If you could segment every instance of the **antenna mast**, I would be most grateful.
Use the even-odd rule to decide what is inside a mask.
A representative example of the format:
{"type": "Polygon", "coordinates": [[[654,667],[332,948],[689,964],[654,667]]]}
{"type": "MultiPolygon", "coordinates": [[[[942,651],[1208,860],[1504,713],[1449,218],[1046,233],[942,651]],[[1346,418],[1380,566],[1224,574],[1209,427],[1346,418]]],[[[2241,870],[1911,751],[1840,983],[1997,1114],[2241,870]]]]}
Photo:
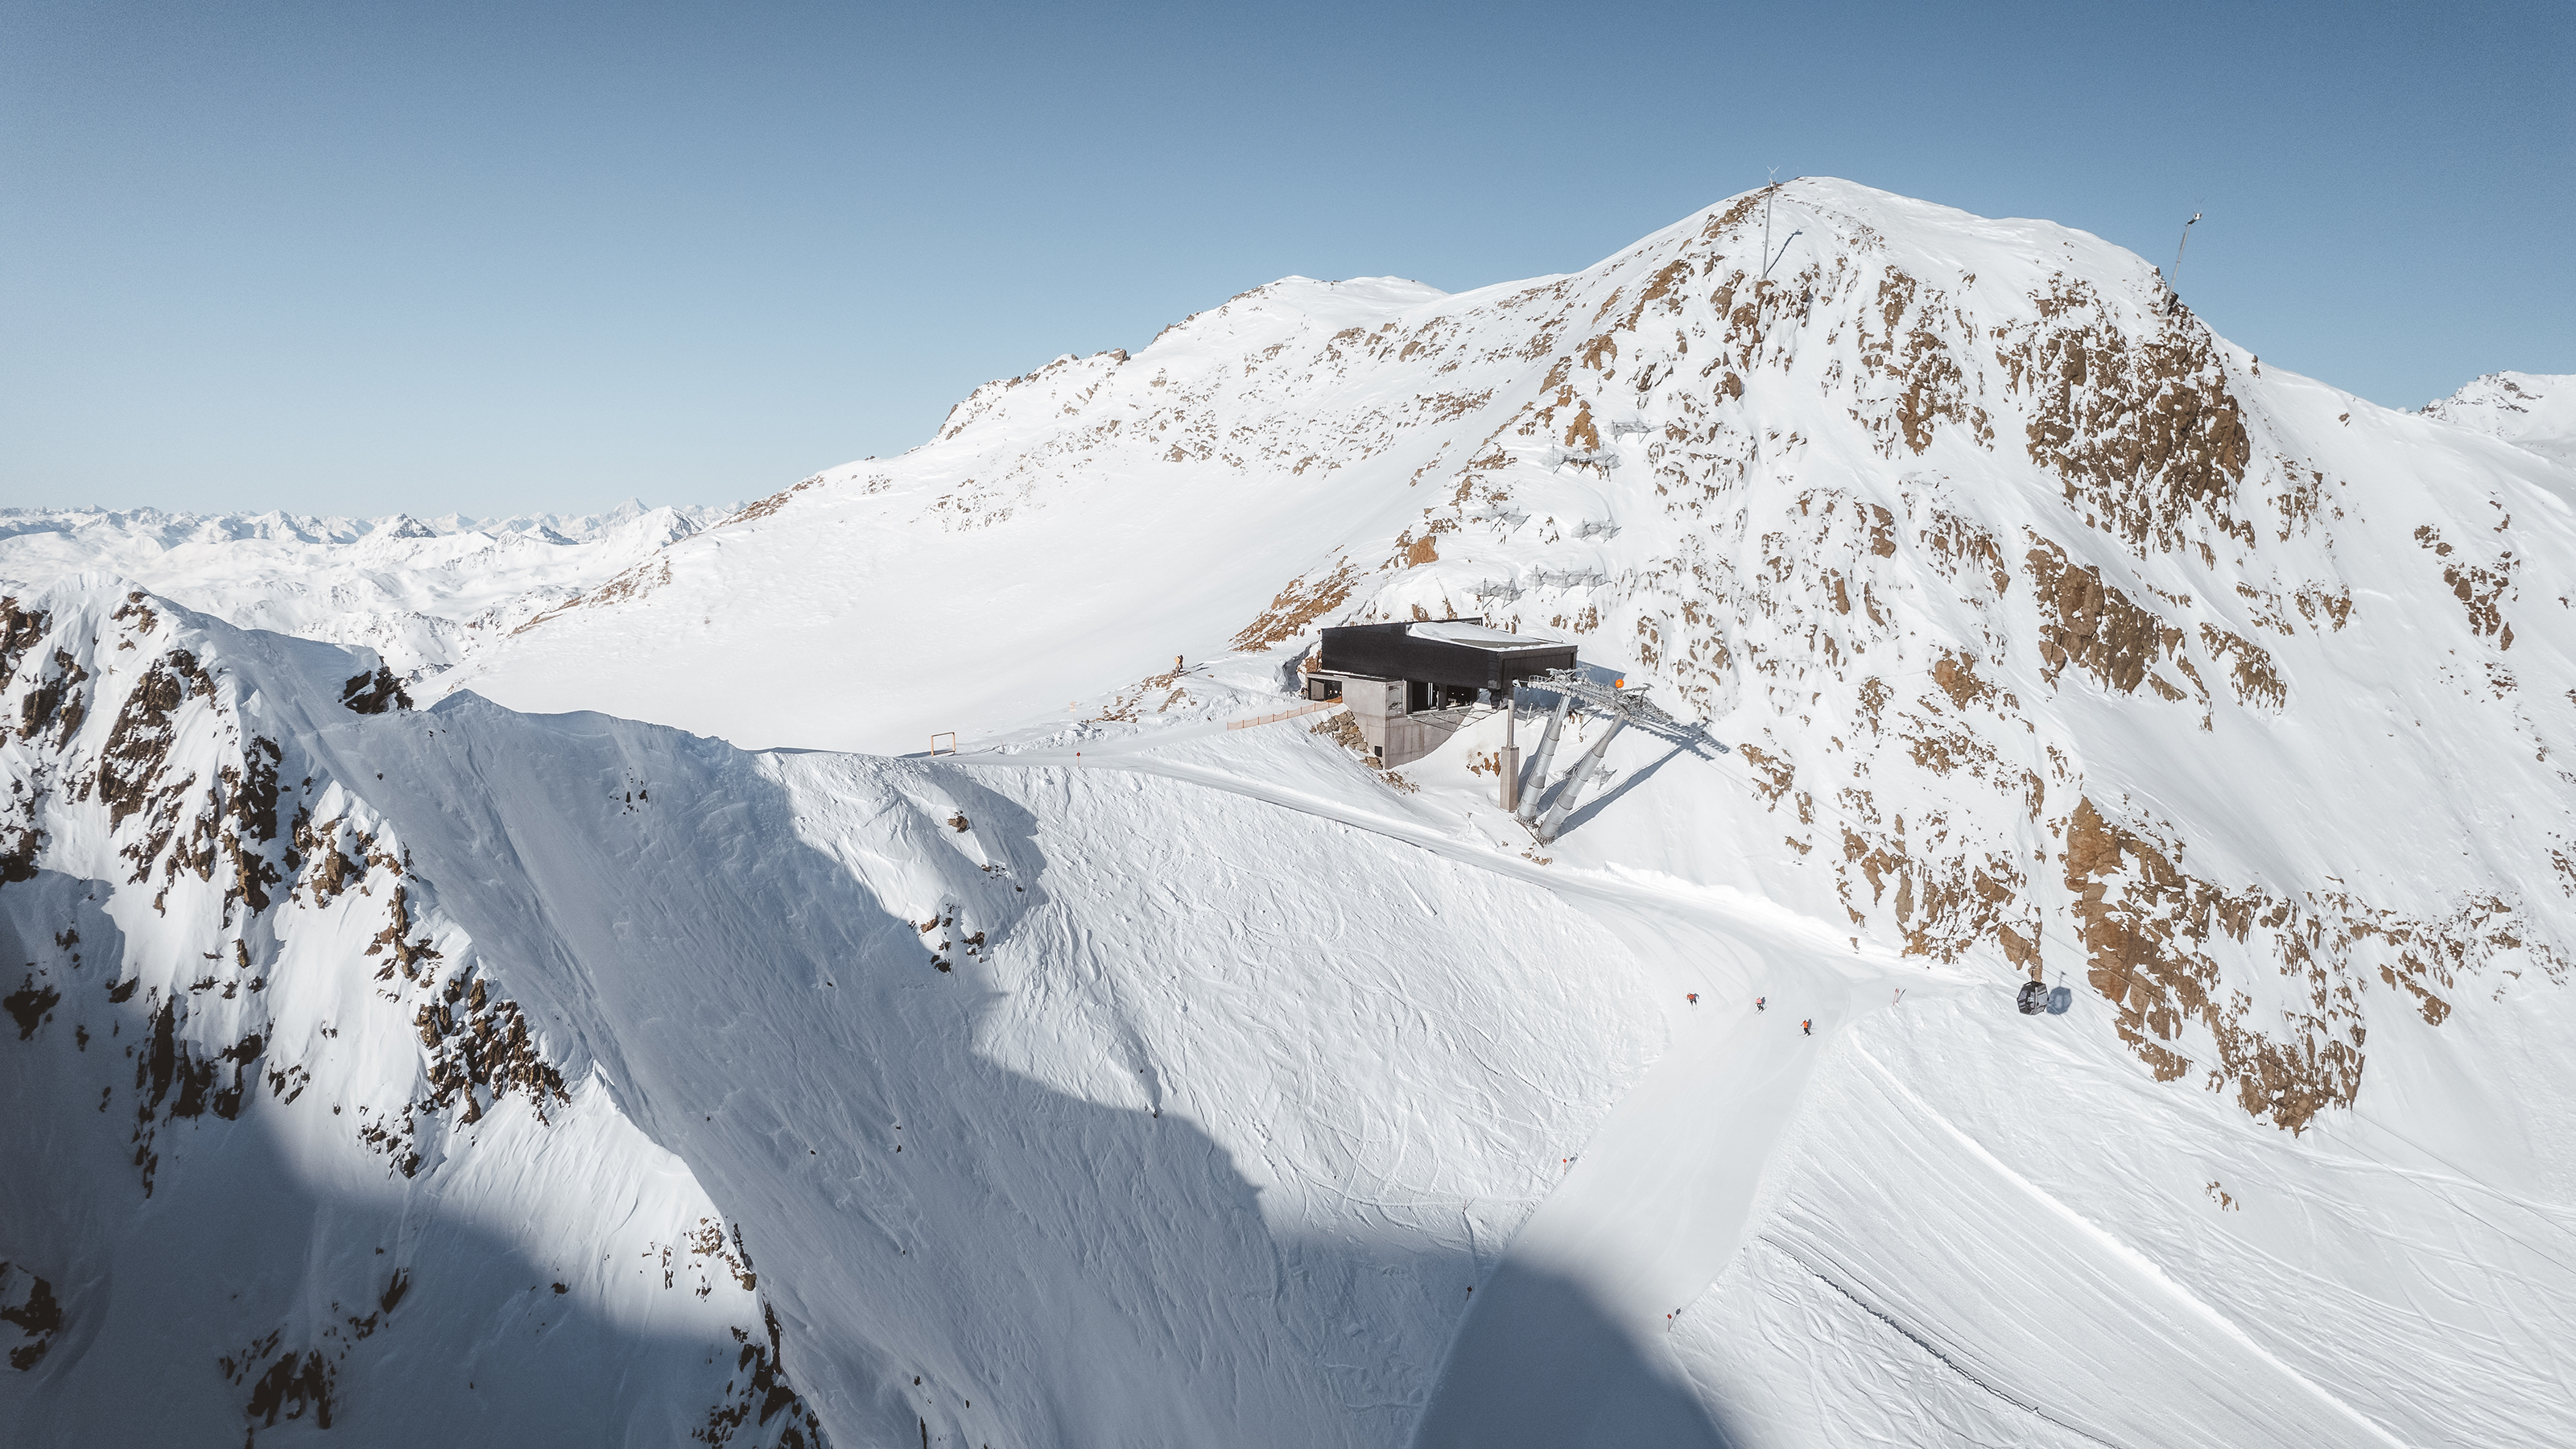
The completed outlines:
{"type": "Polygon", "coordinates": [[[1776,191],[1776,166],[1768,168],[1766,181],[1764,219],[1765,225],[1762,254],[1766,261],[1765,275],[1767,276],[1770,251],[1772,208],[1772,198],[1776,191]]]}
{"type": "Polygon", "coordinates": [[[2179,273],[2188,240],[2189,228],[2202,218],[2202,213],[2196,210],[2183,227],[2171,278],[2168,286],[2178,288],[2179,273]]]}
{"type": "MultiPolygon", "coordinates": [[[[1765,264],[1760,278],[1766,279],[1780,257],[1772,254],[1770,244],[1772,228],[1771,221],[1772,197],[1777,193],[1776,168],[1771,166],[1765,192],[1765,225],[1763,249],[1765,264]]],[[[1790,236],[1781,243],[1780,256],[1784,256],[1788,243],[1804,232],[1800,229],[1792,232],[1790,236]]]]}

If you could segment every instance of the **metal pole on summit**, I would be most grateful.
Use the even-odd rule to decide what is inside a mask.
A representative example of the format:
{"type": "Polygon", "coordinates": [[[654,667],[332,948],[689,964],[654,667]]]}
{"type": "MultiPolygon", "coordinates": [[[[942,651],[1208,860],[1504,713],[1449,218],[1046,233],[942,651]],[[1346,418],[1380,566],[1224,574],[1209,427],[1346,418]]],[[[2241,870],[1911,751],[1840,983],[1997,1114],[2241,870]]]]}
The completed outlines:
{"type": "Polygon", "coordinates": [[[1766,179],[1764,217],[1765,227],[1763,241],[1762,255],[1766,260],[1766,275],[1768,268],[1767,259],[1770,254],[1772,200],[1776,192],[1776,167],[1770,167],[1766,179]]]}
{"type": "Polygon", "coordinates": [[[2188,236],[2190,227],[2202,219],[2202,212],[2196,210],[2183,226],[2178,243],[2176,259],[2171,277],[2168,282],[2169,287],[2178,289],[2179,273],[2187,246],[2188,236]]]}
{"type": "MultiPolygon", "coordinates": [[[[1771,249],[1772,221],[1772,201],[1777,189],[1776,166],[1768,169],[1770,178],[1766,184],[1764,217],[1765,226],[1762,256],[1765,264],[1760,275],[1760,280],[1766,280],[1779,258],[1773,255],[1771,249]]],[[[1802,233],[1802,229],[1792,233],[1790,237],[1781,244],[1781,254],[1785,255],[1786,244],[1802,233]]]]}

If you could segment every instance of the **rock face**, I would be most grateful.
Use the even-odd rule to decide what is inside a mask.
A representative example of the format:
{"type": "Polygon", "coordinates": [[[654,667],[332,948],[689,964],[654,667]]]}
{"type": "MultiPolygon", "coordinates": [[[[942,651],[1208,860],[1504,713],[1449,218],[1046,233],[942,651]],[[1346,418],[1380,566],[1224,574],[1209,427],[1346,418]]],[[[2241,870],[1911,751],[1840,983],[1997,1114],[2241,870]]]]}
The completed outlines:
{"type": "Polygon", "coordinates": [[[2576,1199],[2575,1002],[2575,475],[2542,454],[2265,368],[2184,311],[2150,266],[2087,235],[1807,180],[1720,204],[1580,273],[1449,297],[1401,280],[1275,282],[1116,352],[979,388],[919,450],[821,473],[529,616],[427,687],[359,651],[246,632],[95,578],[0,603],[0,914],[16,951],[1,1042],[0,1317],[20,1330],[0,1407],[11,1440],[332,1432],[379,1442],[552,1437],[753,1443],[1137,1444],[2565,1442],[2576,1430],[2556,1359],[2576,1324],[2576,1251],[2546,1206],[2576,1199]],[[1622,734],[1591,797],[1543,849],[1492,806],[1499,719],[1394,772],[1352,757],[1341,717],[1219,731],[1216,719],[1280,713],[1317,627],[1462,614],[1564,638],[1733,750],[1622,734]],[[2062,1012],[2016,1012],[2026,982],[2063,989],[2062,1012]],[[966,756],[894,760],[953,729],[966,756]]]}

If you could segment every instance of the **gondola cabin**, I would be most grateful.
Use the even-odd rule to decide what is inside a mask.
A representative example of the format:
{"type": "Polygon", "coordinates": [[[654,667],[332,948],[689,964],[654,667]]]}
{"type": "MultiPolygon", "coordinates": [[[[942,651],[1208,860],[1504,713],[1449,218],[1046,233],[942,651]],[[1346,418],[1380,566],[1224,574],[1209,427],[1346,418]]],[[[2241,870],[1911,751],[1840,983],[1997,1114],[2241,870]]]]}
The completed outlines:
{"type": "Polygon", "coordinates": [[[1373,754],[1390,768],[1427,756],[1463,724],[1481,694],[1497,702],[1526,678],[1576,666],[1575,645],[1492,629],[1479,617],[1324,628],[1317,666],[1308,677],[1308,698],[1344,701],[1373,754]]]}

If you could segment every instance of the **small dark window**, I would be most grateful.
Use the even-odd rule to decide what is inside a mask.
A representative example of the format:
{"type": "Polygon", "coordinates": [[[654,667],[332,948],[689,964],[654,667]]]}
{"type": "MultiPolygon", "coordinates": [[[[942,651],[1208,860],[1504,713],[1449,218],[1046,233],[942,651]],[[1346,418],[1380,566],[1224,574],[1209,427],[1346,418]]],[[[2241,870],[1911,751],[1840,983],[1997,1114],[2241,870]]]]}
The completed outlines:
{"type": "Polygon", "coordinates": [[[1334,701],[1342,698],[1342,681],[1336,679],[1308,678],[1306,694],[1308,699],[1316,701],[1334,701]]]}

